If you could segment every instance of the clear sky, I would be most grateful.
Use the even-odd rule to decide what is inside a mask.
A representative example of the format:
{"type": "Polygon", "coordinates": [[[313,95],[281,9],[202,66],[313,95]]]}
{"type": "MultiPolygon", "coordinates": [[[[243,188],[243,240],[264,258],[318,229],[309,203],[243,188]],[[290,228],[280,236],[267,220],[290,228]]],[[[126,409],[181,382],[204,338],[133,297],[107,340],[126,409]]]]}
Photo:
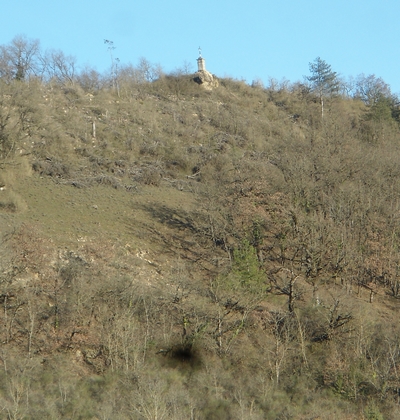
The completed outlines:
{"type": "Polygon", "coordinates": [[[137,64],[140,57],[144,57],[152,63],[161,65],[166,72],[172,71],[190,62],[195,72],[199,45],[206,60],[206,69],[220,77],[226,76],[246,80],[249,84],[255,79],[260,79],[267,84],[270,77],[280,80],[287,78],[290,82],[303,81],[303,76],[309,75],[309,63],[319,56],[343,77],[374,74],[384,79],[391,87],[393,93],[400,94],[400,60],[399,56],[400,34],[400,0],[204,0],[200,1],[182,0],[14,0],[4,0],[0,14],[0,44],[8,44],[17,35],[25,35],[30,39],[39,39],[42,50],[55,49],[76,57],[79,67],[88,65],[102,72],[110,68],[110,57],[103,39],[112,40],[115,47],[114,56],[120,59],[121,64],[137,64]]]}

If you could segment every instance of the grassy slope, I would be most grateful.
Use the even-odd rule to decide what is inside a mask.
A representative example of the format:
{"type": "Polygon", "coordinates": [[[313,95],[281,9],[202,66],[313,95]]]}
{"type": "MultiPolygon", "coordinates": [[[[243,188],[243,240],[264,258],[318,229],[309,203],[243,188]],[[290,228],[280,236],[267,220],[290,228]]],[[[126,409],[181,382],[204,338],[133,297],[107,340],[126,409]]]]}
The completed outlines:
{"type": "MultiPolygon", "coordinates": [[[[284,157],[308,145],[311,130],[307,124],[295,124],[288,118],[295,111],[311,121],[316,107],[288,95],[274,98],[277,106],[263,93],[229,81],[213,94],[198,93],[183,83],[162,85],[134,100],[128,95],[117,100],[103,91],[89,101],[84,94],[58,93],[40,123],[47,133],[45,148],[35,133],[33,154],[8,161],[1,173],[6,189],[0,199],[5,204],[0,215],[0,226],[3,233],[3,305],[10,313],[2,318],[5,327],[3,361],[10,365],[10,373],[19,370],[42,385],[28,385],[15,373],[2,375],[2,403],[6,410],[31,416],[40,412],[33,399],[62,377],[58,384],[66,389],[65,405],[55,392],[48,392],[46,416],[70,416],[83,410],[79,393],[88,393],[89,409],[81,418],[99,417],[101,409],[112,418],[140,418],[149,406],[175,418],[188,418],[194,406],[201,418],[337,418],[355,418],[364,410],[369,393],[378,396],[382,386],[375,372],[384,353],[376,352],[376,364],[368,367],[368,357],[362,358],[363,352],[371,352],[375,329],[396,318],[399,302],[379,289],[372,306],[368,291],[330,280],[331,273],[321,275],[318,291],[326,306],[316,308],[311,283],[299,278],[303,298],[298,301],[300,329],[296,324],[279,324],[275,315],[286,317],[287,297],[265,292],[255,295],[237,284],[237,277],[226,275],[229,260],[221,240],[233,251],[254,227],[253,221],[263,221],[265,273],[275,266],[268,258],[277,250],[276,237],[290,225],[292,202],[300,202],[299,220],[306,225],[312,196],[290,195],[298,180],[307,183],[307,155],[286,165],[284,157]],[[330,342],[312,343],[312,333],[328,323],[331,315],[339,316],[350,312],[353,319],[345,331],[338,329],[330,342]],[[11,390],[12,379],[33,396],[29,404],[16,403],[11,390]],[[90,139],[90,123],[83,123],[88,108],[97,119],[97,139],[90,139]],[[178,346],[177,357],[163,358],[158,350],[178,346]],[[195,343],[196,354],[178,353],[188,342],[195,343]],[[124,172],[118,175],[116,162],[123,160],[124,172]],[[55,162],[69,167],[56,174],[55,162]],[[100,381],[103,391],[96,390],[93,377],[100,381]],[[218,235],[213,245],[210,222],[218,235]],[[200,169],[200,182],[189,178],[200,169]],[[278,364],[281,370],[280,387],[276,382],[278,364]],[[336,301],[340,301],[340,312],[332,312],[336,301]],[[47,359],[49,368],[39,368],[47,359]],[[239,307],[229,306],[237,298],[239,307]],[[9,308],[4,297],[10,295],[9,308]],[[10,258],[17,270],[11,270],[10,258]],[[62,117],[66,108],[69,118],[62,117]]],[[[337,147],[349,147],[349,156],[361,147],[355,141],[348,146],[334,142],[348,135],[343,115],[354,122],[360,113],[358,104],[341,104],[345,109],[331,110],[335,140],[315,152],[323,165],[331,161],[337,147]]],[[[317,128],[316,141],[329,135],[317,128]]],[[[387,412],[396,413],[388,396],[387,412]]],[[[327,165],[318,176],[331,173],[327,165]]],[[[346,159],[347,151],[338,157],[346,159]]]]}

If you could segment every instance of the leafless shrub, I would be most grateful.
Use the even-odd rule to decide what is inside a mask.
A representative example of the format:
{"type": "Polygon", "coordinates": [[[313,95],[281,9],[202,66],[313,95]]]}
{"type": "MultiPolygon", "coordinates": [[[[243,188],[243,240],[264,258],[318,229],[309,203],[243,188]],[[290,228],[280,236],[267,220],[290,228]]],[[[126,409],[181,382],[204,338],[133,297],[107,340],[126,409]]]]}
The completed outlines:
{"type": "Polygon", "coordinates": [[[45,175],[57,178],[65,178],[69,177],[70,173],[70,166],[67,164],[55,158],[48,158],[45,160],[37,160],[33,162],[32,167],[33,170],[41,175],[45,175]]]}

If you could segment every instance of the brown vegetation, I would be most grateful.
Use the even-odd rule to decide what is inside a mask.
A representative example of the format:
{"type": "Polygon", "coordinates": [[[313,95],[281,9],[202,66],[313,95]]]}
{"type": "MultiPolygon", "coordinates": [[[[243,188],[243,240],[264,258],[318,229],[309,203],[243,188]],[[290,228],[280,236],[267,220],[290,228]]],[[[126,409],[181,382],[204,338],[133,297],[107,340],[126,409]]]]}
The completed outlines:
{"type": "Polygon", "coordinates": [[[358,99],[338,96],[325,100],[323,119],[318,98],[299,85],[265,88],[223,78],[218,89],[203,91],[186,75],[153,76],[158,72],[145,62],[138,68],[127,68],[119,74],[117,89],[91,72],[67,79],[0,80],[0,181],[5,190],[0,191],[0,276],[1,288],[0,409],[4,418],[234,419],[391,418],[399,417],[400,330],[396,322],[400,292],[398,245],[400,230],[399,128],[394,104],[368,105],[358,99]]]}

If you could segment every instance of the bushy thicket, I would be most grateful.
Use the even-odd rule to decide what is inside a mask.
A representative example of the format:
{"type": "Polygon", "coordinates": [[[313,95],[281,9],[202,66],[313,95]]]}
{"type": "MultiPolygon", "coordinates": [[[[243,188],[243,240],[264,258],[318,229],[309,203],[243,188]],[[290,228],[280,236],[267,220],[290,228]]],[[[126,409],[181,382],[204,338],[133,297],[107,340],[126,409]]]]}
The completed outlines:
{"type": "Polygon", "coordinates": [[[8,168],[27,158],[35,175],[83,189],[99,184],[131,194],[143,188],[177,188],[197,203],[194,209],[179,208],[173,202],[149,208],[149,230],[155,242],[163,243],[165,258],[158,277],[148,269],[143,256],[130,252],[122,243],[111,243],[100,234],[77,249],[64,248],[34,225],[17,224],[18,205],[11,196],[0,198],[0,216],[15,214],[15,225],[3,233],[1,246],[2,366],[0,377],[0,407],[6,418],[232,419],[345,418],[396,418],[399,412],[399,331],[395,315],[400,293],[398,252],[400,187],[398,163],[400,136],[395,103],[387,97],[368,102],[357,97],[336,96],[326,100],[323,119],[317,98],[302,84],[265,87],[222,78],[217,89],[205,91],[184,74],[164,75],[144,61],[136,68],[127,68],[106,82],[90,71],[72,78],[4,77],[0,78],[0,168],[6,181],[8,168]],[[150,228],[155,219],[169,228],[166,234],[150,228]]]}

